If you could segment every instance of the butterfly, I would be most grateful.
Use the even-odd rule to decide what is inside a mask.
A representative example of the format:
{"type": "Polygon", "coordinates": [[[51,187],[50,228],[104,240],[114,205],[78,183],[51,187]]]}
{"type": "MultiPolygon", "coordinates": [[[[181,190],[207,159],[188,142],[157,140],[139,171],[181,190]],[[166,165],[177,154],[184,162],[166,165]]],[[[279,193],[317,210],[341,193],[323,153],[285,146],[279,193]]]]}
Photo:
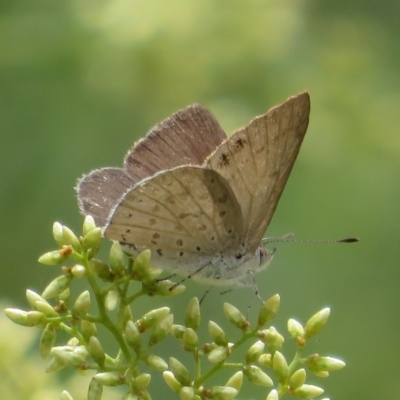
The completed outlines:
{"type": "Polygon", "coordinates": [[[264,269],[272,259],[274,251],[268,251],[262,244],[262,239],[276,208],[295,161],[308,126],[310,109],[310,98],[308,92],[303,92],[251,120],[248,125],[237,130],[228,138],[212,113],[205,107],[195,104],[179,111],[157,125],[142,139],[131,148],[125,158],[123,168],[104,168],[93,171],[79,180],[76,188],[80,207],[83,214],[92,215],[97,225],[101,227],[105,237],[119,242],[133,255],[145,249],[152,250],[152,265],[209,285],[242,286],[247,275],[264,269]]]}

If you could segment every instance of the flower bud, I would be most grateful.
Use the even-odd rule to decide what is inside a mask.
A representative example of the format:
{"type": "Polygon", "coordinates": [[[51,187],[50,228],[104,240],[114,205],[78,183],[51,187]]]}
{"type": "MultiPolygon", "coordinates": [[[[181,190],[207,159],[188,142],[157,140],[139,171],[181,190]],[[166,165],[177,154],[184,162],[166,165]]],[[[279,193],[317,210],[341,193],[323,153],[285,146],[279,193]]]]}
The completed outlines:
{"type": "Polygon", "coordinates": [[[237,308],[232,305],[228,303],[224,303],[223,308],[225,315],[230,322],[234,325],[240,329],[244,330],[248,328],[249,327],[249,323],[245,317],[237,308]]]}
{"type": "Polygon", "coordinates": [[[258,318],[258,327],[261,327],[265,325],[273,319],[277,313],[278,310],[280,305],[280,295],[276,294],[266,301],[263,305],[259,313],[258,318]]]}
{"type": "Polygon", "coordinates": [[[56,372],[64,368],[66,365],[61,359],[54,357],[52,357],[46,367],[45,372],[47,373],[51,373],[56,372]]]}
{"type": "Polygon", "coordinates": [[[118,276],[122,275],[125,269],[125,260],[123,251],[121,246],[119,242],[115,241],[111,247],[110,252],[110,267],[113,273],[118,276]]]}
{"type": "Polygon", "coordinates": [[[44,314],[47,317],[52,317],[56,318],[60,316],[59,315],[55,310],[49,303],[45,302],[38,301],[37,300],[36,305],[37,310],[44,314]]]}
{"type": "Polygon", "coordinates": [[[169,360],[169,366],[176,380],[183,386],[190,386],[191,382],[190,376],[188,371],[184,365],[174,357],[170,357],[169,360]]]}
{"type": "Polygon", "coordinates": [[[304,383],[306,379],[306,373],[305,369],[302,368],[294,372],[291,376],[289,380],[289,385],[292,390],[296,389],[302,386],[304,383]]]}
{"type": "Polygon", "coordinates": [[[313,385],[309,385],[305,384],[300,387],[294,390],[293,393],[296,396],[302,398],[310,399],[317,396],[321,395],[324,391],[323,389],[313,385]]]}
{"type": "Polygon", "coordinates": [[[266,399],[267,400],[279,400],[279,396],[277,390],[275,389],[273,389],[268,395],[266,399]]]}
{"type": "Polygon", "coordinates": [[[40,355],[43,360],[45,358],[49,355],[52,348],[56,340],[56,332],[53,326],[51,325],[47,325],[43,331],[41,337],[39,347],[40,355]]]}
{"type": "Polygon", "coordinates": [[[305,343],[304,339],[305,333],[303,326],[297,321],[293,319],[289,319],[288,322],[288,330],[290,334],[296,341],[298,345],[304,345],[305,343]]]}
{"type": "Polygon", "coordinates": [[[268,387],[273,386],[273,382],[271,378],[258,367],[254,365],[249,365],[244,370],[245,374],[250,382],[255,384],[259,386],[268,387]]]}
{"type": "Polygon", "coordinates": [[[99,277],[102,280],[106,282],[112,282],[115,278],[114,274],[111,271],[107,264],[106,264],[99,260],[95,259],[91,259],[89,262],[90,268],[92,273],[99,277]]]}
{"type": "Polygon", "coordinates": [[[183,335],[186,329],[183,325],[173,324],[171,327],[171,333],[174,338],[178,340],[183,340],[183,335]]]}
{"type": "Polygon", "coordinates": [[[80,319],[86,316],[90,308],[91,304],[90,295],[89,291],[86,290],[79,295],[71,311],[74,318],[79,319],[80,319]]]}
{"type": "Polygon", "coordinates": [[[101,344],[99,340],[95,336],[91,336],[89,340],[88,350],[92,358],[100,367],[104,367],[105,358],[105,354],[101,344]]]}
{"type": "Polygon", "coordinates": [[[64,389],[60,396],[60,400],[74,400],[73,397],[66,391],[64,389]]]}
{"type": "Polygon", "coordinates": [[[167,370],[168,366],[167,364],[162,358],[155,355],[148,355],[144,360],[147,365],[151,368],[156,370],[163,371],[167,370]]]}
{"type": "Polygon", "coordinates": [[[46,299],[46,300],[57,296],[61,293],[68,288],[71,282],[71,278],[70,277],[65,275],[61,275],[53,280],[45,289],[42,294],[42,297],[46,299]]]}
{"type": "Polygon", "coordinates": [[[107,311],[112,311],[116,309],[119,305],[120,301],[120,294],[118,290],[110,290],[107,294],[105,298],[105,307],[107,311]]]}
{"type": "Polygon", "coordinates": [[[238,392],[239,391],[234,388],[225,386],[215,386],[211,388],[211,391],[212,399],[219,400],[229,400],[233,399],[237,396],[238,392]]]}
{"type": "Polygon", "coordinates": [[[149,385],[151,381],[151,375],[147,373],[143,373],[141,374],[135,378],[135,384],[137,389],[141,391],[146,389],[149,385]]]}
{"type": "Polygon", "coordinates": [[[127,342],[135,351],[135,352],[139,352],[141,347],[141,343],[142,339],[139,330],[136,325],[132,320],[130,320],[126,323],[125,328],[125,338],[127,342]]]}
{"type": "Polygon", "coordinates": [[[174,375],[171,371],[165,371],[164,370],[163,375],[164,380],[170,388],[172,390],[177,393],[181,392],[182,386],[177,380],[174,375]]]}
{"type": "Polygon", "coordinates": [[[57,265],[63,263],[68,257],[59,250],[55,250],[55,251],[48,252],[39,257],[38,262],[45,265],[57,265]]]}
{"type": "Polygon", "coordinates": [[[142,251],[137,257],[134,262],[132,268],[132,273],[137,276],[138,280],[140,280],[145,277],[146,277],[151,257],[151,251],[147,249],[147,250],[142,251]]]}
{"type": "Polygon", "coordinates": [[[273,368],[275,372],[277,377],[281,383],[287,383],[289,376],[289,368],[286,360],[282,353],[278,352],[280,351],[275,351],[273,358],[273,368]]]}
{"type": "Polygon", "coordinates": [[[272,355],[268,353],[269,354],[263,354],[259,357],[258,361],[260,365],[265,367],[272,368],[272,355]]]}
{"type": "Polygon", "coordinates": [[[257,361],[264,351],[265,345],[262,341],[258,341],[252,345],[247,352],[245,358],[245,363],[247,364],[251,364],[257,361]]]}
{"type": "Polygon", "coordinates": [[[170,332],[173,321],[173,314],[168,314],[164,319],[156,323],[150,336],[149,343],[151,345],[153,345],[162,341],[167,335],[170,332]]]}
{"type": "Polygon", "coordinates": [[[186,310],[185,319],[185,326],[194,330],[198,330],[196,329],[200,326],[201,318],[199,300],[195,297],[190,300],[190,301],[186,310]]]}
{"type": "Polygon", "coordinates": [[[85,276],[86,272],[84,266],[77,264],[72,267],[71,272],[74,277],[78,279],[80,279],[85,276]]]}
{"type": "Polygon", "coordinates": [[[185,386],[180,390],[179,395],[181,400],[192,400],[196,398],[195,395],[195,391],[193,387],[185,386]]]}
{"type": "Polygon", "coordinates": [[[313,354],[307,358],[306,365],[313,371],[334,371],[342,369],[346,364],[342,361],[338,359],[331,357],[322,357],[317,354],[313,354]]]}
{"type": "Polygon", "coordinates": [[[96,225],[94,219],[91,215],[87,215],[84,220],[82,234],[83,232],[83,236],[86,236],[92,229],[96,228],[96,225]]]}
{"type": "Polygon", "coordinates": [[[148,328],[152,327],[157,323],[165,318],[170,312],[170,308],[168,307],[163,307],[156,309],[152,310],[144,315],[138,322],[138,326],[140,330],[145,330],[148,328]]]}
{"type": "MultiPolygon", "coordinates": [[[[44,326],[46,323],[46,316],[43,312],[37,311],[29,311],[27,315],[28,322],[30,325],[31,326],[44,326]]],[[[54,311],[52,307],[51,309],[54,311]]],[[[49,307],[51,307],[50,304],[49,307]]]]}
{"type": "Polygon", "coordinates": [[[184,331],[182,339],[184,344],[186,348],[191,350],[195,348],[197,346],[198,342],[198,337],[195,331],[191,328],[186,328],[186,330],[184,331]]]}
{"type": "Polygon", "coordinates": [[[27,316],[28,312],[22,310],[11,308],[6,308],[5,311],[6,316],[13,322],[20,325],[29,327],[33,326],[28,320],[27,316]]]}
{"type": "Polygon", "coordinates": [[[228,347],[218,346],[209,352],[208,356],[208,360],[212,363],[218,363],[226,359],[230,353],[230,349],[228,347]]]}
{"type": "Polygon", "coordinates": [[[62,225],[58,222],[54,222],[52,229],[53,238],[54,238],[59,247],[60,247],[64,244],[62,234],[62,225]]]}
{"type": "Polygon", "coordinates": [[[87,349],[83,346],[72,347],[70,346],[61,346],[57,347],[53,347],[50,352],[53,357],[57,358],[62,361],[65,365],[71,366],[75,368],[80,368],[86,361],[88,354],[87,349]]]}
{"type": "Polygon", "coordinates": [[[284,337],[272,326],[271,327],[265,330],[259,332],[259,336],[262,341],[268,345],[270,351],[273,352],[276,350],[280,350],[282,349],[282,345],[284,341],[284,337]]]}
{"type": "Polygon", "coordinates": [[[69,227],[63,226],[62,232],[63,244],[67,245],[71,245],[76,252],[80,253],[82,250],[82,248],[78,238],[77,237],[69,227]]]}
{"type": "Polygon", "coordinates": [[[26,290],[26,297],[29,304],[33,310],[37,310],[36,307],[36,301],[48,302],[44,299],[44,298],[35,292],[31,290],[27,289],[29,290],[26,290]]]}
{"type": "Polygon", "coordinates": [[[238,371],[229,379],[225,385],[226,386],[235,388],[238,392],[241,389],[243,381],[243,373],[242,371],[238,371]]]}
{"type": "Polygon", "coordinates": [[[81,320],[81,331],[84,338],[86,342],[88,342],[91,336],[96,336],[97,334],[97,328],[95,324],[86,320],[81,320]]]}
{"type": "MultiPolygon", "coordinates": [[[[154,283],[149,291],[149,295],[156,295],[164,297],[172,297],[180,294],[185,291],[186,287],[182,284],[176,285],[176,283],[169,280],[161,280],[154,283]]],[[[144,282],[145,280],[143,277],[142,281],[144,282]]]]}
{"type": "Polygon", "coordinates": [[[307,322],[305,328],[305,334],[306,338],[308,338],[320,332],[321,330],[325,325],[328,319],[330,314],[330,310],[329,308],[325,308],[312,316],[307,322]]]}
{"type": "Polygon", "coordinates": [[[87,397],[87,400],[101,400],[103,392],[103,385],[97,380],[93,377],[89,385],[87,397]]]}
{"type": "Polygon", "coordinates": [[[103,373],[97,373],[94,377],[95,380],[101,384],[101,385],[110,387],[122,385],[125,381],[125,377],[124,376],[117,373],[111,372],[105,372],[103,373]]]}
{"type": "Polygon", "coordinates": [[[208,326],[208,330],[209,334],[215,343],[219,346],[227,346],[228,344],[228,339],[225,333],[221,327],[213,321],[209,321],[208,326]]]}
{"type": "Polygon", "coordinates": [[[100,246],[101,242],[102,232],[101,228],[96,227],[91,230],[84,235],[83,240],[82,242],[85,248],[89,250],[90,248],[91,252],[90,254],[92,257],[96,253],[100,246]]]}

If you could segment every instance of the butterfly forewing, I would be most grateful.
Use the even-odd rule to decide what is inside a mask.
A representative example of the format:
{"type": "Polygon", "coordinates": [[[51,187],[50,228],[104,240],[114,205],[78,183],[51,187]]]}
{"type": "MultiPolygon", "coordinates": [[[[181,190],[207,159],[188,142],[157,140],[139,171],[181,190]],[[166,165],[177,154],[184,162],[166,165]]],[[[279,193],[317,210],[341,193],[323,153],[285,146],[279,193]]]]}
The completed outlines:
{"type": "Polygon", "coordinates": [[[194,270],[197,264],[193,261],[193,255],[200,257],[207,255],[214,256],[229,249],[236,249],[241,239],[239,233],[243,231],[240,207],[233,193],[225,181],[218,173],[201,167],[185,166],[162,172],[141,182],[125,194],[121,200],[116,206],[105,229],[105,236],[121,242],[133,245],[139,250],[146,248],[152,249],[156,258],[163,259],[184,259],[190,255],[194,270]]]}
{"type": "Polygon", "coordinates": [[[125,157],[125,168],[130,176],[138,181],[144,178],[151,176],[160,171],[167,170],[184,165],[202,165],[207,156],[226,139],[226,135],[216,119],[208,109],[198,104],[195,104],[179,111],[157,125],[148,133],[146,137],[135,144],[125,157]]]}
{"type": "Polygon", "coordinates": [[[303,93],[297,96],[290,98],[283,104],[272,109],[267,113],[252,120],[249,125],[237,131],[213,153],[207,159],[205,166],[214,170],[226,179],[240,203],[243,217],[243,228],[245,232],[247,249],[252,252],[258,247],[267,227],[270,222],[298,153],[308,125],[310,105],[308,93],[303,93]]]}

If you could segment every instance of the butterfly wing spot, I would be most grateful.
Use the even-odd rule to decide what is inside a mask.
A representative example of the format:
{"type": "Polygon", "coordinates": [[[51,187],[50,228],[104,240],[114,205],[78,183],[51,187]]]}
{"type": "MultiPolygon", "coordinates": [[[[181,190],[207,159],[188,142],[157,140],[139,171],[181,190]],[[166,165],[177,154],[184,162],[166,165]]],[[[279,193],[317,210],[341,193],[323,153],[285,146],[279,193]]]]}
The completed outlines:
{"type": "Polygon", "coordinates": [[[181,258],[184,254],[184,252],[180,252],[179,255],[181,258]]]}
{"type": "Polygon", "coordinates": [[[153,236],[154,239],[156,239],[160,238],[160,234],[158,233],[154,233],[153,236]]]}
{"type": "Polygon", "coordinates": [[[230,163],[230,158],[227,153],[222,153],[219,160],[219,167],[227,167],[230,163]]]}
{"type": "Polygon", "coordinates": [[[183,246],[183,241],[180,239],[176,240],[177,247],[178,246],[183,246]]]}
{"type": "Polygon", "coordinates": [[[154,218],[150,218],[149,221],[149,225],[151,226],[155,224],[156,224],[156,220],[154,218]]]}
{"type": "Polygon", "coordinates": [[[134,215],[133,214],[129,212],[128,214],[128,218],[130,218],[134,215]]]}
{"type": "Polygon", "coordinates": [[[153,240],[151,240],[151,243],[155,245],[157,245],[157,242],[153,240]]]}
{"type": "Polygon", "coordinates": [[[199,251],[202,249],[198,246],[196,246],[196,250],[199,251]]]}
{"type": "Polygon", "coordinates": [[[160,208],[158,204],[157,204],[152,207],[152,211],[156,213],[160,211],[160,208]]]}
{"type": "Polygon", "coordinates": [[[243,255],[239,253],[240,254],[236,254],[235,257],[235,258],[239,260],[240,259],[244,256],[243,255]]]}
{"type": "Polygon", "coordinates": [[[156,251],[159,256],[162,257],[163,255],[162,249],[157,249],[156,251]]]}
{"type": "Polygon", "coordinates": [[[178,218],[181,219],[183,219],[191,215],[190,213],[180,213],[179,215],[178,213],[178,218]]]}
{"type": "Polygon", "coordinates": [[[213,236],[209,239],[212,241],[216,240],[215,239],[215,237],[213,236]]]}
{"type": "Polygon", "coordinates": [[[226,193],[222,196],[223,197],[218,198],[218,202],[224,204],[222,203],[226,203],[228,197],[226,193]]]}
{"type": "Polygon", "coordinates": [[[221,211],[219,214],[221,218],[225,216],[226,212],[227,211],[221,211]]]}
{"type": "Polygon", "coordinates": [[[244,145],[248,142],[243,138],[239,138],[234,142],[234,146],[233,146],[235,150],[239,150],[244,147],[244,145]]]}
{"type": "Polygon", "coordinates": [[[125,229],[127,230],[124,232],[129,233],[132,231],[130,229],[125,229]]]}
{"type": "Polygon", "coordinates": [[[203,224],[199,227],[199,231],[205,231],[207,228],[208,227],[204,224],[203,224]]]}

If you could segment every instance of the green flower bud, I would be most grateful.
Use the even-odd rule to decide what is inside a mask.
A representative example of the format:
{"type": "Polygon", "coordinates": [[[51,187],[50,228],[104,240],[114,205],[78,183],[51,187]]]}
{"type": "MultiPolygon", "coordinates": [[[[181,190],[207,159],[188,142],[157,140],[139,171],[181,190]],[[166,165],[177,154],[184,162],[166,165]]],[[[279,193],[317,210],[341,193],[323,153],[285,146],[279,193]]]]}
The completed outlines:
{"type": "Polygon", "coordinates": [[[66,365],[61,359],[54,357],[52,357],[49,362],[45,370],[46,373],[51,373],[56,372],[64,368],[66,365]]]}
{"type": "Polygon", "coordinates": [[[263,354],[259,357],[258,361],[261,366],[268,367],[272,367],[272,355],[268,353],[269,354],[263,354]]]}
{"type": "Polygon", "coordinates": [[[273,382],[271,378],[258,367],[254,365],[250,365],[245,368],[244,372],[250,382],[255,384],[259,386],[268,387],[273,386],[273,382]]]}
{"type": "Polygon", "coordinates": [[[47,317],[52,317],[56,318],[60,316],[59,315],[49,303],[45,302],[37,301],[36,304],[36,308],[47,317]]]}
{"type": "Polygon", "coordinates": [[[142,251],[137,257],[134,262],[132,268],[132,273],[139,279],[137,280],[142,280],[142,278],[147,276],[147,271],[149,267],[151,256],[151,251],[147,249],[147,250],[142,251]]]}
{"type": "Polygon", "coordinates": [[[51,325],[47,325],[43,331],[41,337],[39,347],[40,355],[42,359],[46,358],[49,355],[52,348],[53,347],[56,340],[56,332],[53,326],[51,325]]]}
{"type": "Polygon", "coordinates": [[[288,330],[290,334],[296,341],[298,345],[302,345],[302,347],[305,343],[304,337],[305,335],[305,331],[302,325],[297,321],[293,319],[289,319],[288,322],[288,330]]]}
{"type": "Polygon", "coordinates": [[[131,393],[126,393],[122,398],[122,400],[141,400],[138,396],[131,393]]]}
{"type": "Polygon", "coordinates": [[[156,323],[150,336],[149,343],[151,345],[153,345],[162,341],[167,335],[170,332],[173,321],[173,316],[172,314],[168,314],[164,319],[156,323]]]}
{"type": "Polygon", "coordinates": [[[27,316],[28,312],[22,310],[11,308],[6,308],[5,311],[6,316],[13,322],[19,325],[24,326],[30,327],[33,326],[28,320],[27,316]]]}
{"type": "Polygon", "coordinates": [[[238,391],[241,389],[243,381],[243,373],[242,371],[238,371],[229,379],[225,385],[226,386],[234,388],[238,391]]]}
{"type": "Polygon", "coordinates": [[[33,310],[37,310],[36,307],[36,301],[48,302],[44,299],[44,298],[35,292],[31,290],[27,289],[29,290],[26,290],[26,297],[29,304],[33,310]]]}
{"type": "Polygon", "coordinates": [[[325,325],[328,319],[330,314],[330,310],[329,308],[325,308],[312,316],[307,322],[305,328],[305,334],[306,338],[308,338],[320,332],[321,330],[325,325]]]}
{"type": "Polygon", "coordinates": [[[211,388],[212,399],[219,400],[229,400],[233,399],[237,396],[238,392],[239,391],[234,388],[225,386],[215,386],[211,388]]]}
{"type": "Polygon", "coordinates": [[[61,393],[60,398],[60,400],[74,400],[72,396],[66,391],[65,390],[61,393]]]}
{"type": "MultiPolygon", "coordinates": [[[[28,322],[30,325],[31,326],[44,326],[46,323],[46,317],[44,313],[43,312],[35,311],[29,311],[27,315],[28,322]]],[[[51,307],[50,304],[49,307],[51,307]]]]}
{"type": "Polygon", "coordinates": [[[91,250],[90,256],[94,256],[94,255],[98,250],[101,244],[102,232],[101,228],[94,228],[84,235],[82,243],[86,249],[91,250]]]}
{"type": "Polygon", "coordinates": [[[121,246],[119,242],[115,241],[112,246],[110,250],[110,267],[112,271],[115,275],[119,276],[123,274],[125,269],[125,260],[123,251],[121,246]]]}
{"type": "Polygon", "coordinates": [[[278,352],[280,351],[275,351],[273,358],[273,368],[275,372],[277,377],[281,383],[287,383],[289,376],[289,368],[286,360],[282,353],[278,352]]]}
{"type": "Polygon", "coordinates": [[[208,326],[208,331],[210,336],[213,340],[218,346],[225,346],[225,348],[228,344],[228,339],[225,333],[221,327],[213,321],[209,321],[208,326]]]}
{"type": "Polygon", "coordinates": [[[87,215],[84,220],[82,233],[83,231],[83,236],[86,236],[92,229],[96,228],[96,225],[93,217],[89,215],[87,215]]]}
{"type": "Polygon", "coordinates": [[[64,251],[56,250],[54,251],[48,252],[39,257],[38,262],[45,265],[58,265],[62,263],[68,258],[64,251]]]}
{"type": "Polygon", "coordinates": [[[96,336],[97,334],[97,328],[95,324],[86,320],[81,320],[81,331],[84,338],[86,342],[88,342],[91,336],[96,336]]]}
{"type": "Polygon", "coordinates": [[[138,322],[139,329],[141,330],[145,330],[148,328],[152,327],[160,321],[164,319],[170,312],[170,308],[168,307],[163,307],[156,309],[152,310],[144,315],[138,322]]]}
{"type": "Polygon", "coordinates": [[[195,297],[190,300],[190,301],[187,307],[185,317],[185,326],[194,330],[197,330],[200,324],[201,320],[200,307],[199,300],[195,297]]]}
{"type": "Polygon", "coordinates": [[[94,377],[94,379],[102,385],[108,387],[119,386],[123,384],[125,380],[125,376],[112,372],[105,372],[103,373],[97,373],[94,377]]]}
{"type": "Polygon", "coordinates": [[[302,398],[310,399],[317,396],[321,395],[324,391],[323,389],[313,385],[309,385],[305,384],[300,387],[294,390],[293,393],[296,396],[302,398]]]}
{"type": "Polygon", "coordinates": [[[86,290],[79,295],[71,311],[74,318],[80,319],[86,316],[90,308],[91,304],[90,295],[89,291],[86,290]]]}
{"type": "Polygon", "coordinates": [[[179,395],[181,400],[192,400],[196,398],[195,395],[195,391],[193,387],[185,386],[180,390],[179,395]]]}
{"type": "Polygon", "coordinates": [[[208,360],[212,363],[218,363],[226,359],[230,353],[230,349],[228,347],[218,346],[212,350],[211,351],[208,355],[208,360]]]}
{"type": "Polygon", "coordinates": [[[265,325],[273,319],[277,313],[278,310],[280,305],[280,295],[276,294],[266,301],[263,305],[259,313],[258,320],[258,327],[264,326],[265,325]]]}
{"type": "Polygon", "coordinates": [[[232,305],[228,303],[224,303],[223,308],[225,315],[230,322],[234,325],[240,329],[244,330],[248,328],[249,327],[249,323],[245,317],[237,308],[232,305]]]}
{"type": "Polygon", "coordinates": [[[46,300],[52,298],[56,297],[69,287],[69,286],[71,282],[71,276],[61,275],[53,280],[45,289],[42,294],[42,297],[46,299],[46,300]]]}
{"type": "Polygon", "coordinates": [[[86,272],[84,266],[77,264],[76,265],[72,267],[71,272],[74,277],[78,279],[80,279],[85,276],[86,272]]]}
{"type": "Polygon", "coordinates": [[[319,377],[325,378],[329,377],[329,372],[327,371],[321,371],[315,370],[311,370],[311,372],[315,375],[319,377]]]}
{"type": "Polygon", "coordinates": [[[245,363],[247,364],[251,364],[257,361],[264,351],[265,345],[262,341],[258,341],[252,345],[247,352],[245,358],[245,363]]]}
{"type": "Polygon", "coordinates": [[[279,396],[277,390],[275,389],[273,389],[268,395],[266,399],[267,400],[279,400],[279,396]]]}
{"type": "Polygon", "coordinates": [[[147,373],[143,373],[138,376],[135,379],[136,388],[141,391],[146,389],[149,385],[151,381],[151,375],[147,373]]]}
{"type": "Polygon", "coordinates": [[[151,368],[159,371],[163,371],[167,370],[168,366],[167,364],[162,358],[155,355],[148,355],[144,360],[147,365],[151,368]]]}
{"type": "Polygon", "coordinates": [[[62,225],[58,222],[54,222],[52,230],[53,237],[60,248],[64,243],[62,233],[62,225]]]}
{"type": "Polygon", "coordinates": [[[88,355],[87,349],[83,346],[72,347],[70,346],[61,346],[57,347],[53,347],[50,352],[53,357],[57,358],[62,361],[65,365],[71,366],[76,368],[80,368],[84,362],[86,364],[86,359],[88,355]]]}
{"type": "Polygon", "coordinates": [[[307,359],[306,364],[311,370],[316,371],[336,371],[341,369],[345,367],[346,364],[342,361],[338,359],[331,357],[322,357],[317,354],[316,354],[309,356],[307,359]]]}
{"type": "Polygon", "coordinates": [[[181,385],[186,386],[190,386],[191,382],[190,376],[188,371],[184,365],[174,357],[170,357],[169,360],[169,365],[172,372],[175,378],[181,385]]]}
{"type": "Polygon", "coordinates": [[[271,352],[273,352],[276,350],[280,350],[282,349],[282,345],[284,341],[284,337],[272,326],[271,327],[265,330],[260,331],[258,336],[259,336],[262,341],[267,344],[271,352]]]}
{"type": "MultiPolygon", "coordinates": [[[[182,284],[176,285],[176,283],[169,280],[162,280],[154,283],[151,288],[147,289],[149,290],[149,295],[156,295],[164,297],[172,297],[180,294],[185,291],[186,287],[182,284]]],[[[145,279],[143,279],[143,282],[145,282],[145,279]]]]}
{"type": "Polygon", "coordinates": [[[101,400],[103,392],[103,385],[97,380],[93,377],[89,385],[87,397],[87,400],[101,400]]]}
{"type": "Polygon", "coordinates": [[[135,352],[139,352],[140,351],[142,338],[138,328],[137,327],[135,323],[131,320],[130,320],[126,323],[125,328],[125,338],[127,342],[135,351],[135,352]]]}
{"type": "Polygon", "coordinates": [[[183,335],[186,329],[183,325],[173,324],[171,327],[171,333],[173,337],[179,340],[183,340],[183,335]]]}
{"type": "Polygon", "coordinates": [[[181,391],[182,387],[182,386],[177,380],[174,375],[171,371],[164,371],[163,374],[164,381],[165,381],[170,388],[170,389],[176,393],[178,393],[181,391]]]}
{"type": "Polygon", "coordinates": [[[92,358],[100,367],[104,367],[105,358],[105,354],[101,344],[99,340],[95,336],[91,336],[89,340],[88,350],[92,358]]]}
{"type": "Polygon", "coordinates": [[[116,309],[119,305],[120,301],[120,294],[118,290],[110,290],[107,294],[105,298],[105,307],[107,311],[112,311],[116,309]]]}
{"type": "Polygon", "coordinates": [[[102,280],[106,282],[112,282],[115,278],[114,274],[111,271],[107,264],[106,264],[99,260],[95,259],[91,259],[89,262],[90,269],[93,274],[97,276],[102,280]]]}
{"type": "Polygon", "coordinates": [[[292,374],[289,380],[289,385],[292,390],[296,389],[302,386],[304,383],[306,379],[306,373],[305,369],[299,369],[292,374]]]}
{"type": "Polygon", "coordinates": [[[191,328],[186,328],[186,330],[184,331],[182,339],[184,344],[186,348],[191,350],[195,348],[197,346],[198,342],[198,337],[195,331],[191,328]]]}
{"type": "Polygon", "coordinates": [[[79,240],[72,230],[65,226],[63,226],[62,233],[63,243],[66,245],[71,245],[76,252],[80,253],[82,250],[81,244],[80,244],[79,240]]]}
{"type": "Polygon", "coordinates": [[[59,302],[63,302],[66,309],[68,305],[70,300],[70,288],[68,288],[66,289],[58,295],[58,298],[59,302]]]}

